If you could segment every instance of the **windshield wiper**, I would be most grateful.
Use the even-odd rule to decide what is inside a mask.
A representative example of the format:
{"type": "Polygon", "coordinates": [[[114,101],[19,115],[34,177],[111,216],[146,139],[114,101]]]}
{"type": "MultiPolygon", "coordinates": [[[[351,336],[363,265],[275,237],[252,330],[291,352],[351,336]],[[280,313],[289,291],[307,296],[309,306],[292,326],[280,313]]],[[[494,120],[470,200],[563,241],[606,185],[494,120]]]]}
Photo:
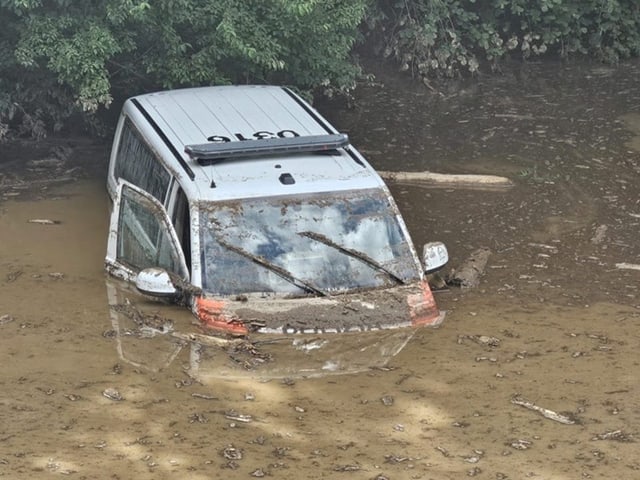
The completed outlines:
{"type": "Polygon", "coordinates": [[[306,237],[324,244],[333,248],[349,256],[357,259],[375,269],[384,273],[398,284],[406,284],[405,280],[395,274],[365,253],[349,248],[343,246],[338,244],[326,236],[320,233],[309,231],[303,231],[301,232],[297,232],[298,235],[306,237]]]}
{"type": "Polygon", "coordinates": [[[230,244],[219,238],[215,240],[222,246],[248,259],[270,271],[276,274],[285,280],[299,288],[308,292],[313,293],[319,296],[328,296],[329,294],[310,283],[295,276],[285,269],[268,261],[263,257],[251,253],[237,246],[230,244]]]}

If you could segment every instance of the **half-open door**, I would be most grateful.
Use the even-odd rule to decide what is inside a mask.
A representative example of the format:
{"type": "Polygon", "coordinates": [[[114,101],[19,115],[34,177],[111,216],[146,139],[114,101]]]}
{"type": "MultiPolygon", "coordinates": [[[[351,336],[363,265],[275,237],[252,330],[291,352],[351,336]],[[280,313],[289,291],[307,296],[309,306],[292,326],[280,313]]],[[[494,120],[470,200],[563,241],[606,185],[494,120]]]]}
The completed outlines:
{"type": "Polygon", "coordinates": [[[184,256],[179,243],[177,235],[163,206],[154,197],[130,183],[120,179],[118,187],[118,192],[111,216],[110,227],[105,263],[108,271],[115,276],[128,281],[134,281],[137,274],[147,268],[158,267],[176,275],[187,282],[189,275],[184,256]]]}

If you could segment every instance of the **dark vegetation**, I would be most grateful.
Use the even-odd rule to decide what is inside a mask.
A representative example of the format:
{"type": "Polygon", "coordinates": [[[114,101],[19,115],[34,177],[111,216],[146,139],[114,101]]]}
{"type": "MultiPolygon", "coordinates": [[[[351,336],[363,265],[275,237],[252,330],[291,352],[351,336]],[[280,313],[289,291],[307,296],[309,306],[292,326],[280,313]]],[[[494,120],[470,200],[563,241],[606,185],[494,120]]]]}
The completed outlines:
{"type": "Polygon", "coordinates": [[[365,76],[354,53],[354,47],[396,62],[401,69],[428,83],[434,78],[450,78],[499,70],[506,59],[524,60],[541,55],[562,58],[584,56],[609,63],[640,54],[640,4],[635,0],[422,0],[153,0],[0,0],[0,140],[23,134],[37,138],[62,130],[72,120],[81,120],[93,134],[104,133],[105,114],[112,103],[141,92],[198,85],[241,83],[274,83],[290,85],[306,94],[348,95],[365,76]]]}

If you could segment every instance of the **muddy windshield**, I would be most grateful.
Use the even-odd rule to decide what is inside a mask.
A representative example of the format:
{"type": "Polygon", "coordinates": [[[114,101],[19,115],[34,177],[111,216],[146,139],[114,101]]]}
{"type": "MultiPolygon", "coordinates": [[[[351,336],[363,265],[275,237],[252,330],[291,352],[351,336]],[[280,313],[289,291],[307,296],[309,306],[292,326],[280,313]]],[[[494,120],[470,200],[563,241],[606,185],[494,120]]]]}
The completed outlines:
{"type": "Polygon", "coordinates": [[[421,277],[420,269],[398,217],[383,190],[372,189],[363,191],[251,199],[231,202],[201,204],[200,210],[203,288],[206,292],[225,295],[256,292],[275,292],[294,295],[325,295],[353,290],[392,286],[413,281],[421,277]]]}

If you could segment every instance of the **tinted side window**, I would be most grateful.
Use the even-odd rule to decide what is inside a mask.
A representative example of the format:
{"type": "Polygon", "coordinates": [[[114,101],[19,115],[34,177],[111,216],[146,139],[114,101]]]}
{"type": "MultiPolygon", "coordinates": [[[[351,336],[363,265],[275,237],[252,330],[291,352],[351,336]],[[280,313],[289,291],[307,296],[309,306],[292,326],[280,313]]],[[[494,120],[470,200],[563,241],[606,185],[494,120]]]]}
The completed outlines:
{"type": "Polygon", "coordinates": [[[127,118],[123,127],[119,144],[114,174],[116,178],[122,178],[138,186],[148,192],[163,204],[169,185],[170,175],[157,159],[153,152],[143,141],[140,135],[133,126],[131,121],[127,118]]]}

